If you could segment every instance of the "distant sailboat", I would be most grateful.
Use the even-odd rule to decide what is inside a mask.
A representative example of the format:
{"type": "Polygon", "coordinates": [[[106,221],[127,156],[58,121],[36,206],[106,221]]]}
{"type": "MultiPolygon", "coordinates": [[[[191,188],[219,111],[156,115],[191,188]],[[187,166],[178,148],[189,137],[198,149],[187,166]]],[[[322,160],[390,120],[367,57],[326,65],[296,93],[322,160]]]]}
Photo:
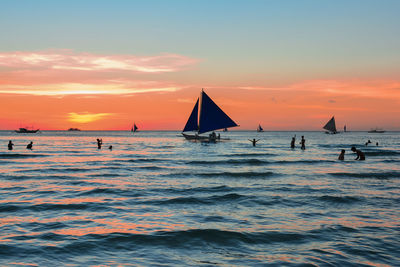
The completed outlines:
{"type": "Polygon", "coordinates": [[[345,124],[344,127],[344,132],[347,132],[347,128],[345,124]]]}
{"type": "Polygon", "coordinates": [[[326,133],[330,134],[334,134],[338,133],[336,127],[335,120],[334,115],[326,124],[323,128],[324,129],[328,131],[326,133]]]}
{"type": "Polygon", "coordinates": [[[227,132],[228,130],[229,129],[225,128],[224,127],[223,132],[227,132]]]}
{"type": "Polygon", "coordinates": [[[138,130],[138,128],[135,123],[134,123],[131,129],[131,132],[137,132],[138,130]]]}
{"type": "Polygon", "coordinates": [[[260,124],[259,125],[257,129],[257,132],[263,132],[264,131],[260,124]]]}
{"type": "Polygon", "coordinates": [[[182,132],[182,134],[186,139],[191,140],[195,140],[216,141],[217,137],[214,132],[208,136],[200,136],[200,134],[220,129],[225,129],[238,126],[231,118],[220,109],[206,93],[202,89],[200,96],[197,100],[194,107],[182,132]],[[186,134],[184,133],[189,131],[194,131],[196,134],[186,134]]]}

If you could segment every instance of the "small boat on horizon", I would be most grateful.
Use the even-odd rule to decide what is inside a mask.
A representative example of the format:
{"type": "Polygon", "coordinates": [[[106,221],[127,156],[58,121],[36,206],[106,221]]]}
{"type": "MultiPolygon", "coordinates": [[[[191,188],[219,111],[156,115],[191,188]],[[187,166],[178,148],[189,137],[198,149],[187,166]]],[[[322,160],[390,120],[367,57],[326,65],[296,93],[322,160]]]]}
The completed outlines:
{"type": "Polygon", "coordinates": [[[336,125],[334,116],[325,124],[327,125],[323,126],[323,129],[328,130],[324,133],[329,134],[335,134],[339,133],[336,128],[336,125]]]}
{"type": "Polygon", "coordinates": [[[371,129],[371,130],[367,132],[369,133],[382,133],[386,132],[386,131],[380,128],[376,128],[375,129],[371,129]]]}
{"type": "Polygon", "coordinates": [[[223,129],[227,131],[227,128],[239,126],[204,92],[204,89],[201,90],[200,96],[197,100],[193,109],[181,134],[188,140],[211,142],[215,142],[221,140],[220,135],[217,136],[214,131],[216,130],[223,129]],[[209,132],[213,132],[207,136],[201,136],[201,134],[209,132]],[[183,132],[191,131],[196,132],[193,134],[188,134],[183,132]]]}
{"type": "Polygon", "coordinates": [[[19,130],[15,130],[16,133],[35,133],[39,131],[39,129],[33,130],[34,129],[23,128],[19,128],[19,130]]]}
{"type": "Polygon", "coordinates": [[[264,132],[264,131],[260,124],[259,125],[257,129],[257,132],[264,132]]]}
{"type": "Polygon", "coordinates": [[[82,131],[78,128],[69,128],[68,131],[82,131]]]}

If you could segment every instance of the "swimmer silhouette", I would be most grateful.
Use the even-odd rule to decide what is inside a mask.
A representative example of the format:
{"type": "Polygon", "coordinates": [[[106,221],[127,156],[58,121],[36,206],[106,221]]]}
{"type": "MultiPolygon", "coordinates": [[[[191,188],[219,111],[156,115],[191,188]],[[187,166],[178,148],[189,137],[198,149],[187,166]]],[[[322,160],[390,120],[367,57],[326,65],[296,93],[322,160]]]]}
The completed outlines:
{"type": "Polygon", "coordinates": [[[32,141],[27,145],[26,149],[28,149],[32,150],[33,142],[32,141]]]}
{"type": "Polygon", "coordinates": [[[102,139],[97,139],[98,150],[99,149],[101,149],[102,143],[102,139]]]}
{"type": "Polygon", "coordinates": [[[259,140],[254,139],[252,140],[248,139],[251,143],[252,141],[253,146],[256,146],[256,143],[260,140],[258,139],[259,140]]]}
{"type": "Polygon", "coordinates": [[[354,146],[350,149],[354,152],[357,153],[357,158],[356,156],[355,160],[365,160],[365,155],[361,150],[357,150],[354,146]]]}
{"type": "Polygon", "coordinates": [[[302,138],[300,142],[301,146],[301,149],[304,150],[305,150],[305,143],[306,139],[305,141],[304,136],[300,137],[302,138]]]}
{"type": "Polygon", "coordinates": [[[292,149],[295,148],[296,134],[293,138],[292,136],[291,144],[290,145],[292,149]]]}
{"type": "Polygon", "coordinates": [[[13,147],[14,145],[11,140],[10,140],[8,144],[8,150],[13,150],[13,147]]]}
{"type": "Polygon", "coordinates": [[[341,152],[338,158],[338,160],[344,160],[344,158],[345,150],[341,150],[341,152]]]}

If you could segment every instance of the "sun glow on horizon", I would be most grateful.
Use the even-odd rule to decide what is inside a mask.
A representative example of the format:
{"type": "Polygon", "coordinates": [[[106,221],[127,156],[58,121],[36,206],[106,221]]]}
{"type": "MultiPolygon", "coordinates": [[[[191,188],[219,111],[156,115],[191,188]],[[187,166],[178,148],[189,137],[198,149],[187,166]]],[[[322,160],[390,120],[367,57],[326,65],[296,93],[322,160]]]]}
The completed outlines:
{"type": "Polygon", "coordinates": [[[92,122],[100,120],[106,117],[112,116],[116,114],[108,113],[95,113],[97,114],[89,113],[88,112],[79,114],[78,113],[70,112],[72,113],[68,113],[67,117],[69,122],[79,123],[83,124],[92,122]]]}

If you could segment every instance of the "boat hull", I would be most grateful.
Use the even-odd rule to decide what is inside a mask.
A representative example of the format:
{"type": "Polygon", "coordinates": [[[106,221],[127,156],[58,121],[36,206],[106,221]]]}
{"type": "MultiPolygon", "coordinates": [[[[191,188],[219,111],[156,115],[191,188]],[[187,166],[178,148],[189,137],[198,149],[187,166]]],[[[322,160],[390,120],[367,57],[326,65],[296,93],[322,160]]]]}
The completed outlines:
{"type": "Polygon", "coordinates": [[[208,136],[202,136],[195,134],[188,134],[182,133],[183,137],[185,137],[186,140],[192,141],[209,142],[218,142],[222,141],[231,140],[228,138],[223,138],[219,137],[215,138],[211,138],[208,136]]]}
{"type": "Polygon", "coordinates": [[[368,131],[368,133],[383,133],[387,131],[382,130],[375,130],[373,131],[368,131]]]}
{"type": "Polygon", "coordinates": [[[35,133],[39,131],[39,129],[35,130],[15,130],[16,133],[35,133]]]}

